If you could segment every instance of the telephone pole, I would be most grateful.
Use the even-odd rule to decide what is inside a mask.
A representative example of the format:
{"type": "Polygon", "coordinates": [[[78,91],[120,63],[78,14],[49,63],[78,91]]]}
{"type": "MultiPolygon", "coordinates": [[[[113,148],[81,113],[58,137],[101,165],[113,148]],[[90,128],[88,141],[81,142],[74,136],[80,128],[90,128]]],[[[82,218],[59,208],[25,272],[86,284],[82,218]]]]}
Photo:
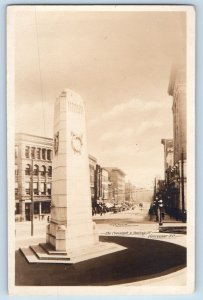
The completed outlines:
{"type": "Polygon", "coordinates": [[[184,154],[182,149],[181,158],[181,188],[182,204],[182,217],[184,216],[185,210],[184,194],[185,190],[184,192],[184,154]]]}
{"type": "Polygon", "coordinates": [[[33,158],[32,160],[31,167],[31,171],[30,182],[31,186],[30,190],[31,194],[31,205],[30,209],[31,217],[31,236],[35,235],[34,234],[34,204],[33,189],[33,158]]]}

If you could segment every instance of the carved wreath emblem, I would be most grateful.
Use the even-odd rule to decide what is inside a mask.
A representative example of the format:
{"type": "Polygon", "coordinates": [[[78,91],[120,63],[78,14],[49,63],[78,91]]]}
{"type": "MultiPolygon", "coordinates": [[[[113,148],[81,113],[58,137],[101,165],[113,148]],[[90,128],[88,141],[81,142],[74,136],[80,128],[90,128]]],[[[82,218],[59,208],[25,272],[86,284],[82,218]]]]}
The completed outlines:
{"type": "Polygon", "coordinates": [[[58,152],[59,142],[59,130],[54,136],[54,150],[55,156],[58,152]]]}
{"type": "Polygon", "coordinates": [[[80,155],[82,147],[83,143],[82,138],[83,140],[83,134],[79,135],[72,132],[71,133],[72,137],[71,142],[72,147],[74,151],[74,153],[79,153],[80,155]]]}

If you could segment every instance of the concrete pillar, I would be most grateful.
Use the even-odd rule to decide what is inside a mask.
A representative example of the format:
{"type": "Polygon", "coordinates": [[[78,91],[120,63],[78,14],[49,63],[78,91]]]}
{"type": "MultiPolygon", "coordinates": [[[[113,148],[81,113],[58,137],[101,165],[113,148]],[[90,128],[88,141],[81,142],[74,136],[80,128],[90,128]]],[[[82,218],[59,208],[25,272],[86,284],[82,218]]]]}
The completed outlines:
{"type": "Polygon", "coordinates": [[[90,192],[89,167],[86,135],[85,108],[82,98],[71,90],[65,90],[60,96],[55,103],[54,120],[54,143],[53,164],[52,185],[51,220],[47,228],[47,242],[53,246],[57,250],[64,250],[68,251],[75,248],[94,245],[97,240],[94,231],[94,224],[92,221],[91,196],[90,192]]]}

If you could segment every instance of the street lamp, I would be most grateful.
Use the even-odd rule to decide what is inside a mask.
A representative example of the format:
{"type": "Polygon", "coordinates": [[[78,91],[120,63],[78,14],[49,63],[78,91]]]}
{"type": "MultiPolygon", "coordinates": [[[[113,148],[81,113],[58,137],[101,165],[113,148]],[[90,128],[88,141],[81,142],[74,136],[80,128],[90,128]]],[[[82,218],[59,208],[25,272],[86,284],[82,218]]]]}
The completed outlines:
{"type": "Polygon", "coordinates": [[[159,225],[163,225],[162,219],[163,205],[163,201],[161,198],[159,201],[158,199],[159,213],[159,225]]]}

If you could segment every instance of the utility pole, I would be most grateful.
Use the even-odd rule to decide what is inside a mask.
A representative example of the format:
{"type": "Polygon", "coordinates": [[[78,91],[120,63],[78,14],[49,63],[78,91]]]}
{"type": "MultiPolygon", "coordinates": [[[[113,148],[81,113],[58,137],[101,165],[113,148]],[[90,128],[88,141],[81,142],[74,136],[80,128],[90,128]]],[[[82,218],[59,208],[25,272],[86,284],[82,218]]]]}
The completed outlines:
{"type": "Polygon", "coordinates": [[[181,158],[181,186],[182,202],[182,218],[184,215],[185,210],[184,195],[184,154],[182,149],[181,158]]]}
{"type": "Polygon", "coordinates": [[[30,190],[31,194],[31,210],[30,208],[31,216],[31,236],[33,236],[34,232],[34,204],[33,189],[33,158],[32,160],[31,167],[31,171],[30,182],[31,186],[30,190]]]}

